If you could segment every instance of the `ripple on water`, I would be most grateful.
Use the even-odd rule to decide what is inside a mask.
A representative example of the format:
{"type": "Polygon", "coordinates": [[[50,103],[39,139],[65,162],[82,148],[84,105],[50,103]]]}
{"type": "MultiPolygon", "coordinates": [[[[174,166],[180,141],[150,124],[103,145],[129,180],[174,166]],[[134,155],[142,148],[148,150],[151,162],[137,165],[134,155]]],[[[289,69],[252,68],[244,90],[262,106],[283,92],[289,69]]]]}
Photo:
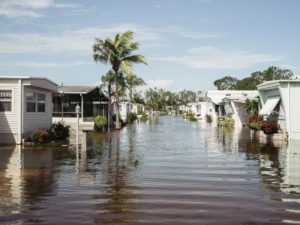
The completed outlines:
{"type": "Polygon", "coordinates": [[[161,117],[155,123],[129,126],[108,136],[95,133],[90,135],[87,154],[76,155],[74,148],[44,147],[40,148],[26,147],[22,150],[18,147],[0,147],[0,222],[4,224],[175,224],[296,224],[300,222],[300,149],[297,143],[292,143],[286,147],[278,147],[271,145],[261,145],[250,139],[248,130],[222,130],[203,123],[192,123],[177,117],[161,117]]]}

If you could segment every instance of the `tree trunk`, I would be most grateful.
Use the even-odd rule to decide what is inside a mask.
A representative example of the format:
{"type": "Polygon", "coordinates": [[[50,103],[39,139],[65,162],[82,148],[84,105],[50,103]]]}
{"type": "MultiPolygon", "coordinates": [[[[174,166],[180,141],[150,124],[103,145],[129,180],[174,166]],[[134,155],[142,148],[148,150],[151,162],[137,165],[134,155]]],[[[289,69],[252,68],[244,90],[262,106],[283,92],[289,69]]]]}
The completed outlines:
{"type": "Polygon", "coordinates": [[[118,73],[119,72],[115,71],[116,87],[116,122],[115,129],[119,129],[121,128],[120,121],[119,103],[119,84],[118,73]]]}
{"type": "Polygon", "coordinates": [[[111,102],[111,98],[110,89],[109,91],[109,95],[108,98],[109,96],[108,103],[108,132],[110,132],[111,125],[112,123],[112,117],[111,102]]]}

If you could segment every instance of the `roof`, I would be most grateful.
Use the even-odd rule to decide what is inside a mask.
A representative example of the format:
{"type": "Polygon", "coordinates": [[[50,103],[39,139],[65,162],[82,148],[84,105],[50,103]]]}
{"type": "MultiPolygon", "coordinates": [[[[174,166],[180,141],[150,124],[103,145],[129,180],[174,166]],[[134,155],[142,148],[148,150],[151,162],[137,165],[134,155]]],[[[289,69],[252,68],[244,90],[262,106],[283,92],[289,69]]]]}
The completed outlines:
{"type": "Polygon", "coordinates": [[[97,88],[99,86],[62,86],[58,87],[58,92],[68,94],[87,94],[91,92],[97,88]]]}
{"type": "Polygon", "coordinates": [[[269,81],[263,82],[264,83],[258,85],[257,88],[259,90],[263,89],[267,89],[276,87],[280,85],[280,83],[300,83],[300,80],[271,80],[273,81],[269,81]]]}
{"type": "Polygon", "coordinates": [[[254,90],[215,90],[211,91],[207,91],[206,96],[206,97],[210,99],[210,101],[214,103],[215,104],[220,104],[226,97],[226,99],[235,100],[239,100],[243,101],[247,99],[253,99],[257,97],[258,95],[258,91],[254,90]]]}
{"type": "Polygon", "coordinates": [[[54,82],[45,77],[41,77],[25,76],[0,76],[0,79],[15,79],[20,80],[18,79],[27,80],[45,80],[56,86],[59,86],[54,82]]]}

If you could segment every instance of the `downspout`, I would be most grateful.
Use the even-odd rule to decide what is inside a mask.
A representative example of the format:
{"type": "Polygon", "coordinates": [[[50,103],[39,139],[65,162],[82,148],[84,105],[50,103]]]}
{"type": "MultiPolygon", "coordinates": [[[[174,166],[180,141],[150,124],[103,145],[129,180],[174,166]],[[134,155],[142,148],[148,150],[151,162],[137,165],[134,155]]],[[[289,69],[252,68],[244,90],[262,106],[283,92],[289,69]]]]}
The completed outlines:
{"type": "Polygon", "coordinates": [[[81,120],[83,123],[83,115],[84,117],[83,113],[84,111],[83,107],[84,105],[83,100],[83,96],[84,95],[80,94],[81,98],[81,120]]]}
{"type": "Polygon", "coordinates": [[[20,90],[19,95],[20,103],[19,118],[19,122],[18,139],[17,144],[22,144],[22,140],[23,126],[23,112],[24,112],[23,108],[24,106],[23,101],[24,101],[23,97],[24,95],[23,90],[22,79],[19,79],[19,92],[20,90]]]}
{"type": "Polygon", "coordinates": [[[288,136],[289,136],[288,138],[290,141],[291,137],[291,112],[290,114],[291,110],[290,105],[291,107],[290,100],[291,102],[290,97],[290,82],[288,82],[288,136]]]}

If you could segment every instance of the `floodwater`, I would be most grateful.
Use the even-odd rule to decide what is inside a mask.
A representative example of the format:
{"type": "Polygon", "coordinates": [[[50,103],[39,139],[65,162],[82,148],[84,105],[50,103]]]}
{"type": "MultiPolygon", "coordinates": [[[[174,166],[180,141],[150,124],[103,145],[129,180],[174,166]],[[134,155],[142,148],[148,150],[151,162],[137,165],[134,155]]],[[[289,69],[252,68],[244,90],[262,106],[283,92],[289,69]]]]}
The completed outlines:
{"type": "Polygon", "coordinates": [[[203,123],[186,121],[178,117],[161,117],[149,124],[138,124],[127,127],[108,136],[104,134],[90,134],[86,151],[77,151],[71,147],[26,147],[22,150],[18,147],[0,147],[0,224],[168,224],[173,225],[196,224],[300,224],[300,148],[298,143],[291,143],[287,146],[283,144],[279,146],[260,144],[250,138],[249,130],[233,130],[219,129],[203,123]]]}

